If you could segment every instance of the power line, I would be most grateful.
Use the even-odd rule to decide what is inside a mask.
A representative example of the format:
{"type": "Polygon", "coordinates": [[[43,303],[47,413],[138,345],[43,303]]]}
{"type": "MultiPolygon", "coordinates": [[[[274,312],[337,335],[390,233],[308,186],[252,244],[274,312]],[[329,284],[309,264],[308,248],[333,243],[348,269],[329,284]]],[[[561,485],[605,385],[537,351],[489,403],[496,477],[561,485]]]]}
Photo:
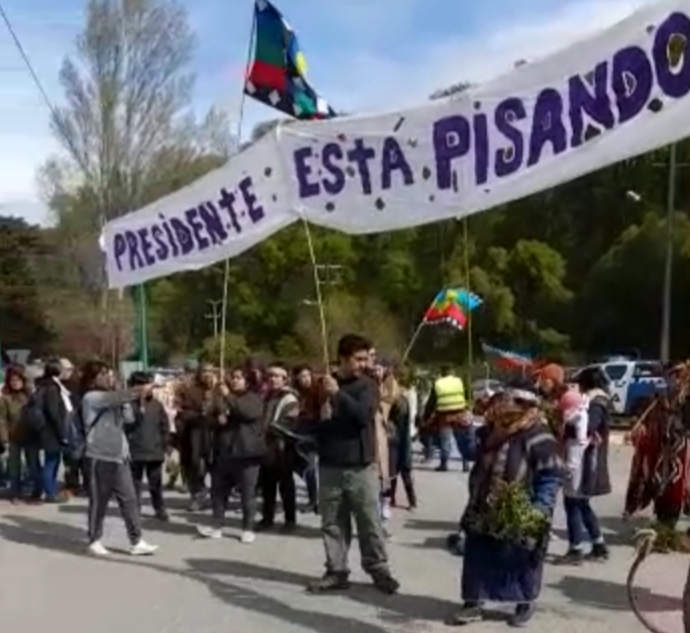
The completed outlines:
{"type": "Polygon", "coordinates": [[[24,63],[41,95],[46,105],[57,122],[57,112],[50,99],[31,62],[6,12],[2,3],[0,1],[0,16],[4,22],[24,63]]]}

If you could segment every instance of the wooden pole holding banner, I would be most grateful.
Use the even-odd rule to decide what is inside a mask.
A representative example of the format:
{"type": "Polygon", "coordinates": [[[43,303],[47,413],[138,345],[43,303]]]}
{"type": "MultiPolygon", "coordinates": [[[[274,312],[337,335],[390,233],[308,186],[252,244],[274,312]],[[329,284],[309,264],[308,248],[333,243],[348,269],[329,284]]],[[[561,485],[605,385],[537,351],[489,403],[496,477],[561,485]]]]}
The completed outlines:
{"type": "MultiPolygon", "coordinates": [[[[464,252],[466,280],[465,282],[467,292],[471,293],[470,277],[469,237],[468,226],[468,218],[466,215],[463,220],[463,240],[464,244],[463,248],[464,252]]],[[[468,310],[467,319],[468,360],[467,388],[469,392],[472,381],[473,355],[472,326],[472,310],[468,310]]]]}
{"type": "MultiPolygon", "coordinates": [[[[228,302],[229,281],[230,273],[230,260],[226,258],[224,269],[220,341],[219,366],[220,380],[224,381],[226,356],[225,351],[228,302]]],[[[242,135],[246,100],[245,85],[247,72],[251,61],[256,33],[256,26],[255,5],[252,1],[252,21],[245,65],[242,77],[242,87],[237,128],[237,138],[238,148],[240,147],[242,135]]]]}
{"type": "Polygon", "coordinates": [[[324,372],[329,375],[330,371],[329,347],[328,338],[328,333],[324,302],[321,290],[321,285],[313,242],[309,224],[303,214],[302,219],[304,228],[310,257],[314,280],[316,298],[319,311],[319,315],[322,341],[322,349],[324,364],[324,372]]]}

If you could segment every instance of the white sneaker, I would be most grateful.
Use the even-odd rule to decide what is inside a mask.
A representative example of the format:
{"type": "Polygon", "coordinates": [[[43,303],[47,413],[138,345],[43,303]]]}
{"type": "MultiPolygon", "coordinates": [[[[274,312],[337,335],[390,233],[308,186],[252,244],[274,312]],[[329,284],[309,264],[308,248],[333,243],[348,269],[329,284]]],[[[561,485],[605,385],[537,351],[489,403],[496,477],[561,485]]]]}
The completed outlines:
{"type": "Polygon", "coordinates": [[[213,539],[222,539],[222,531],[208,526],[197,526],[197,531],[200,536],[204,538],[213,539]]]}
{"type": "Polygon", "coordinates": [[[93,543],[89,544],[88,549],[88,553],[92,555],[101,557],[102,556],[106,556],[110,554],[110,551],[99,541],[94,541],[93,543]]]}
{"type": "Polygon", "coordinates": [[[251,544],[255,542],[256,537],[254,532],[252,531],[243,531],[240,538],[241,543],[246,544],[251,544]]]}
{"type": "Polygon", "coordinates": [[[158,550],[158,546],[150,544],[142,539],[131,548],[130,553],[133,556],[149,556],[153,554],[158,550]]]}

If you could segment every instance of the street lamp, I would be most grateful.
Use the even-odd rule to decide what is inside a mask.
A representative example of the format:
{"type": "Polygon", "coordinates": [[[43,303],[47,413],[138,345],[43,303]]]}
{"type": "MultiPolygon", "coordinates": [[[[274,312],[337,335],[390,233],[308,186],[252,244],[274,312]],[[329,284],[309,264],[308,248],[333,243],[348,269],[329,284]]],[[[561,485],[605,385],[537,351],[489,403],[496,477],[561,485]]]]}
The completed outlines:
{"type": "Polygon", "coordinates": [[[674,142],[670,147],[669,158],[669,169],[667,195],[667,216],[666,220],[667,226],[665,267],[662,300],[662,323],[660,349],[661,362],[667,363],[670,359],[671,310],[673,260],[674,248],[674,239],[675,233],[674,229],[677,161],[677,146],[674,142]]]}
{"type": "MultiPolygon", "coordinates": [[[[677,159],[677,144],[670,144],[669,150],[668,175],[666,205],[666,237],[665,260],[662,296],[662,318],[660,342],[660,360],[666,364],[670,359],[670,347],[672,300],[672,282],[675,228],[674,226],[675,210],[677,159]]],[[[628,190],[625,195],[631,200],[638,203],[642,200],[641,195],[632,190],[628,190]]]]}

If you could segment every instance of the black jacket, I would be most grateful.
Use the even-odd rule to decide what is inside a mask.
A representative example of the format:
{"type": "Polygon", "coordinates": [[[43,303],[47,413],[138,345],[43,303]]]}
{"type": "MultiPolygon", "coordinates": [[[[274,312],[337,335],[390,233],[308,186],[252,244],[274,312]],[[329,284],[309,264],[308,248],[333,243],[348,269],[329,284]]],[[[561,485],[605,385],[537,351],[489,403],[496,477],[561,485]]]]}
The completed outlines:
{"type": "Polygon", "coordinates": [[[331,399],[332,411],[331,418],[318,423],[315,428],[318,442],[319,463],[324,466],[347,468],[361,468],[374,463],[376,459],[376,446],[375,417],[379,399],[377,386],[374,380],[367,376],[344,378],[336,376],[339,386],[339,392],[331,399]]]}
{"type": "Polygon", "coordinates": [[[610,427],[610,417],[609,400],[604,396],[595,395],[591,400],[588,409],[588,436],[597,440],[586,448],[583,458],[581,492],[587,496],[600,496],[609,494],[612,490],[608,462],[610,427]]]}
{"type": "Polygon", "coordinates": [[[264,403],[261,395],[249,391],[239,395],[231,394],[225,398],[227,421],[224,425],[220,425],[216,428],[215,437],[215,451],[219,460],[235,460],[261,458],[266,454],[266,447],[263,421],[264,411],[264,403]]]}
{"type": "Polygon", "coordinates": [[[63,447],[67,434],[67,411],[58,385],[52,378],[42,378],[36,381],[37,392],[40,392],[41,406],[45,422],[40,433],[40,446],[43,450],[51,452],[59,452],[63,447]]]}
{"type": "Polygon", "coordinates": [[[404,469],[412,469],[412,447],[409,403],[406,396],[402,394],[393,404],[390,411],[389,418],[391,433],[389,437],[389,451],[391,462],[391,466],[390,471],[392,475],[404,469]]]}
{"type": "Polygon", "coordinates": [[[154,398],[149,398],[144,403],[138,402],[133,403],[135,418],[135,423],[127,426],[127,437],[129,444],[131,461],[150,462],[159,462],[164,461],[169,442],[170,426],[169,418],[162,403],[154,398]]]}

